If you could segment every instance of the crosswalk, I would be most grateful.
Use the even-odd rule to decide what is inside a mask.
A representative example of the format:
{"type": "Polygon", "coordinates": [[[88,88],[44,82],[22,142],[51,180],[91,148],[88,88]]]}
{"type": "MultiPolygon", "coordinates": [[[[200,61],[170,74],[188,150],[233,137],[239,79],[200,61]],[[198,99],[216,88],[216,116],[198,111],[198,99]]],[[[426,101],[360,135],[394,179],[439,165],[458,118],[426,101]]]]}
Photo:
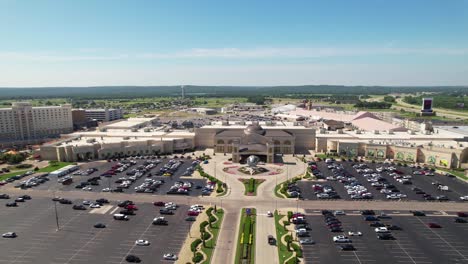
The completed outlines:
{"type": "MultiPolygon", "coordinates": [[[[115,206],[109,205],[104,205],[99,208],[95,208],[89,211],[90,214],[105,214],[113,208],[115,206]]],[[[114,211],[118,209],[118,207],[117,206],[114,211]]]]}

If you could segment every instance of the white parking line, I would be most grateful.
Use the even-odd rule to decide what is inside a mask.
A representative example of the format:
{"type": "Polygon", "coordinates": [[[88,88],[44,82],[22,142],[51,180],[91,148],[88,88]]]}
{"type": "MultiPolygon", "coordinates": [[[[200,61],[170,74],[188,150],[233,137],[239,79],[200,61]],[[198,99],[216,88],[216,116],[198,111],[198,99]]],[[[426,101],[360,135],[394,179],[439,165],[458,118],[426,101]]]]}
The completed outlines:
{"type": "MultiPolygon", "coordinates": [[[[451,248],[461,256],[465,261],[468,260],[468,258],[464,255],[452,245],[439,234],[430,228],[428,227],[426,227],[428,229],[442,241],[443,241],[451,248]]],[[[415,217],[425,226],[427,225],[419,218],[419,217],[415,217]]]]}

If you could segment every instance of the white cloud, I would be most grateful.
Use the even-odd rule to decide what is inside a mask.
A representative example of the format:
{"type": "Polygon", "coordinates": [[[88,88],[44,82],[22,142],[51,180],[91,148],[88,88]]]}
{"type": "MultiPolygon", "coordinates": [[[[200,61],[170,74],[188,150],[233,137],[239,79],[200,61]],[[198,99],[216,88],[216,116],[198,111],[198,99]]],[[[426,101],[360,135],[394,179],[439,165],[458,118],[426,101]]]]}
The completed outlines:
{"type": "Polygon", "coordinates": [[[387,45],[384,47],[326,47],[302,48],[247,48],[243,49],[239,48],[215,48],[209,49],[199,48],[163,53],[159,52],[137,53],[121,53],[107,54],[103,51],[98,55],[94,52],[90,55],[85,54],[91,49],[80,50],[77,54],[42,52],[38,53],[34,52],[0,52],[0,61],[19,61],[50,62],[73,61],[93,61],[140,60],[150,60],[159,59],[163,60],[178,59],[227,59],[231,60],[238,59],[277,59],[300,58],[344,57],[374,55],[444,55],[448,56],[461,55],[468,55],[468,48],[398,48],[391,45],[387,45]]]}

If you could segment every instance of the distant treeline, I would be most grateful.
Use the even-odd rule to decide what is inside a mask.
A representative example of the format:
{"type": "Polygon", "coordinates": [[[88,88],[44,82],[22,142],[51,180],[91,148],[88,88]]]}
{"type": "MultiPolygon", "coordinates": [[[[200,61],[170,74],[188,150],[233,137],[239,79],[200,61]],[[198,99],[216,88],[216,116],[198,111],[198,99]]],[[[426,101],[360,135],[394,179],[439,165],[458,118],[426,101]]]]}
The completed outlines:
{"type": "MultiPolygon", "coordinates": [[[[433,92],[456,93],[460,92],[465,93],[468,91],[468,87],[398,87],[376,86],[350,86],[328,85],[305,85],[303,86],[262,86],[264,87],[252,86],[185,86],[185,93],[187,96],[208,97],[248,97],[257,96],[303,98],[313,94],[326,94],[357,95],[400,93],[433,92]]],[[[84,99],[93,98],[95,99],[100,98],[104,99],[111,98],[132,98],[162,96],[181,96],[181,86],[105,86],[103,87],[56,87],[52,88],[48,87],[42,88],[0,88],[0,99],[20,99],[43,98],[79,98],[84,99]]]]}

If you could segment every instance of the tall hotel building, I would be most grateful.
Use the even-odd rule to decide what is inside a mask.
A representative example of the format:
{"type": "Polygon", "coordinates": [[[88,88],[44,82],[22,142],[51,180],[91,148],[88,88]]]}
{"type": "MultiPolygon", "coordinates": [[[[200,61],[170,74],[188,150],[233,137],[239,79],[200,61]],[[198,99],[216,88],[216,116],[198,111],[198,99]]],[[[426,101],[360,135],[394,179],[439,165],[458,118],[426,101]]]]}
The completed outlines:
{"type": "Polygon", "coordinates": [[[43,139],[57,136],[64,133],[73,133],[72,110],[71,105],[37,107],[33,107],[29,102],[14,102],[11,108],[6,108],[0,109],[0,142],[16,142],[43,139]]]}

